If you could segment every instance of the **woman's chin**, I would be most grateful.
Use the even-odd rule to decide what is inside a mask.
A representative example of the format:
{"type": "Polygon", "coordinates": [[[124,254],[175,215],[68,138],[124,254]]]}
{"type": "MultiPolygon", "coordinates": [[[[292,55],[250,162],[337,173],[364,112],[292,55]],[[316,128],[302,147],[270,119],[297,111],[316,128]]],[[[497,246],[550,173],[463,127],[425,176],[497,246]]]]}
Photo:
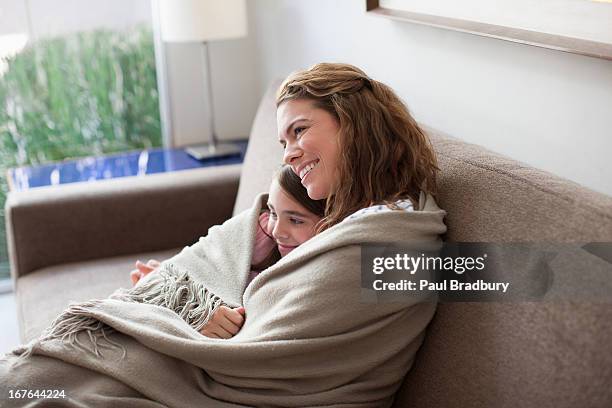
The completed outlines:
{"type": "Polygon", "coordinates": [[[319,189],[313,186],[307,186],[307,192],[309,197],[313,200],[320,200],[326,198],[326,195],[319,189]]]}
{"type": "Polygon", "coordinates": [[[326,198],[329,194],[329,187],[326,182],[327,177],[321,177],[321,174],[313,174],[312,172],[307,174],[302,181],[302,185],[306,188],[306,191],[311,200],[322,200],[326,198]]]}

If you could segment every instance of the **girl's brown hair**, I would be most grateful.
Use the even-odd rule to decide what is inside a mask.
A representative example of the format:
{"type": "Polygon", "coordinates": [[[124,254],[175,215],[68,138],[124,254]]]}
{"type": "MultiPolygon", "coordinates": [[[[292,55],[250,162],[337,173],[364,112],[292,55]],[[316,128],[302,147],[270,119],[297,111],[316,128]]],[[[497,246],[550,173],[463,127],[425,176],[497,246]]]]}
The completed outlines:
{"type": "Polygon", "coordinates": [[[338,164],[338,178],[326,203],[325,217],[319,225],[317,233],[336,224],[359,209],[381,203],[391,205],[400,198],[408,198],[417,209],[420,191],[436,196],[436,174],[439,169],[434,151],[426,135],[411,115],[405,105],[390,87],[367,76],[363,71],[349,64],[321,63],[306,70],[293,73],[282,84],[277,95],[277,107],[289,100],[304,99],[311,100],[315,107],[325,110],[336,118],[339,124],[339,134],[340,158],[338,164]]]}
{"type": "MultiPolygon", "coordinates": [[[[304,207],[308,211],[318,217],[323,218],[325,214],[326,200],[313,200],[308,196],[306,188],[302,185],[299,177],[295,174],[290,166],[283,164],[275,175],[275,178],[282,190],[292,197],[296,202],[304,207]]],[[[264,260],[255,265],[252,265],[252,269],[259,271],[264,270],[278,261],[281,257],[278,247],[276,245],[265,258],[264,260]]],[[[267,236],[266,226],[259,225],[267,236]]]]}

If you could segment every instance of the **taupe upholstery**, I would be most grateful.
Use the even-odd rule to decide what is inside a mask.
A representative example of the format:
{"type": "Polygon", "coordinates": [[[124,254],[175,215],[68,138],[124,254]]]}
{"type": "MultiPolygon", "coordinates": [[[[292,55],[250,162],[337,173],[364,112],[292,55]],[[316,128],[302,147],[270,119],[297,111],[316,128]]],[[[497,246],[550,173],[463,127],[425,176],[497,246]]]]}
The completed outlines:
{"type": "Polygon", "coordinates": [[[548,241],[553,242],[612,241],[612,197],[592,191],[577,184],[487,150],[476,145],[466,143],[434,130],[426,128],[436,150],[441,169],[439,184],[439,205],[448,211],[447,223],[449,227],[448,239],[455,241],[507,242],[512,241],[548,241]]]}
{"type": "MultiPolygon", "coordinates": [[[[396,398],[395,407],[539,407],[612,406],[612,355],[609,344],[612,334],[612,304],[600,303],[558,302],[554,303],[458,303],[440,304],[415,362],[396,398]]],[[[612,198],[494,153],[475,145],[468,144],[428,128],[441,167],[438,204],[448,212],[446,240],[486,242],[532,241],[539,242],[612,241],[612,198]]],[[[48,269],[46,262],[60,263],[59,258],[47,256],[42,241],[33,240],[44,255],[41,261],[34,252],[18,248],[29,245],[31,232],[21,236],[22,220],[15,220],[17,214],[35,215],[42,223],[44,219],[35,206],[21,212],[18,200],[12,200],[10,210],[13,214],[13,254],[27,253],[29,259],[14,261],[20,270],[31,273],[25,277],[17,276],[18,292],[22,307],[22,322],[27,321],[24,334],[29,337],[38,332],[37,313],[46,308],[53,310],[41,320],[47,320],[71,296],[78,300],[93,295],[100,296],[127,280],[126,271],[137,255],[67,266],[62,264],[48,269]],[[44,287],[59,283],[76,289],[50,296],[44,287]]],[[[274,101],[276,83],[269,88],[261,104],[255,120],[233,210],[234,214],[247,208],[258,192],[266,191],[275,169],[279,167],[282,151],[277,139],[274,101]]],[[[131,244],[135,252],[162,248],[157,244],[147,244],[150,234],[139,237],[130,235],[129,240],[143,240],[131,244]]],[[[116,222],[117,213],[96,211],[97,225],[116,222]]],[[[151,207],[145,217],[167,217],[172,205],[166,204],[157,212],[151,207]]],[[[173,219],[185,226],[182,210],[176,209],[173,219]]],[[[182,234],[183,244],[171,239],[173,246],[188,244],[182,234]]],[[[226,198],[225,203],[228,217],[232,207],[226,198]]],[[[116,247],[116,255],[125,254],[124,249],[116,247]]],[[[110,257],[109,250],[98,254],[110,257]]],[[[149,198],[162,192],[153,191],[149,198]]],[[[61,227],[60,219],[53,225],[61,227]]]]}

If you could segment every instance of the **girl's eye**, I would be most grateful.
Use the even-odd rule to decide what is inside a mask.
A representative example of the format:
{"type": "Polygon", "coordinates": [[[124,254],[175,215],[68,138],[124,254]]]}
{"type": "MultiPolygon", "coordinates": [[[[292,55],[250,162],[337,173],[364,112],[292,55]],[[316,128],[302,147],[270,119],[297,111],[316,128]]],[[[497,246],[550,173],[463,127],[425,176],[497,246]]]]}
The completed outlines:
{"type": "Polygon", "coordinates": [[[276,213],[272,211],[270,211],[270,218],[276,218],[276,213]]]}
{"type": "Polygon", "coordinates": [[[303,132],[305,129],[305,127],[296,127],[294,130],[296,136],[303,132]]]}
{"type": "Polygon", "coordinates": [[[290,220],[291,223],[296,225],[303,224],[303,221],[298,219],[292,218],[290,220]]]}

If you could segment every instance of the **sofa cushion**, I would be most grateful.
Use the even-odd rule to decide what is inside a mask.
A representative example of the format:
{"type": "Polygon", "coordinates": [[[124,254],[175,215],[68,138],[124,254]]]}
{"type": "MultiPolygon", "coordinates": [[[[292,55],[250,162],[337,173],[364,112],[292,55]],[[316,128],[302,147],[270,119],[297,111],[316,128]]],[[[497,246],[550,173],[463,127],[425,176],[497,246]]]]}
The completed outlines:
{"type": "Polygon", "coordinates": [[[66,307],[70,301],[83,301],[96,298],[104,298],[120,287],[131,287],[129,272],[134,268],[134,263],[138,259],[144,262],[150,259],[163,260],[169,258],[179,252],[181,248],[153,252],[82,262],[58,265],[37,270],[19,279],[16,299],[20,325],[20,339],[25,342],[37,337],[66,307]],[[44,298],[46,302],[39,302],[44,298]]]}

